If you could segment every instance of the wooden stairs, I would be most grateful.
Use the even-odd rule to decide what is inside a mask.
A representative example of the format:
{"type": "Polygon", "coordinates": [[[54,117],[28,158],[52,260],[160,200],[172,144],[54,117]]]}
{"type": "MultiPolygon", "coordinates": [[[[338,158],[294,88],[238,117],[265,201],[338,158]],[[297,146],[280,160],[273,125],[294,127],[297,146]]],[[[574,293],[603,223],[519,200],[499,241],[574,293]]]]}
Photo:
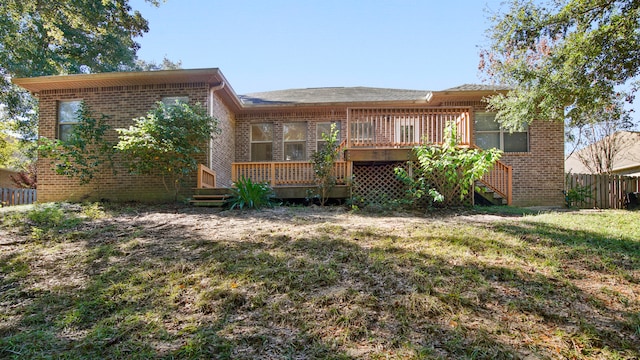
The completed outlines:
{"type": "MultiPolygon", "coordinates": [[[[507,199],[503,197],[499,194],[481,182],[476,180],[474,188],[476,199],[479,197],[484,200],[490,204],[495,205],[507,205],[508,203],[507,199]]],[[[478,203],[478,201],[475,202],[478,203]]]]}
{"type": "Polygon", "coordinates": [[[227,188],[194,188],[194,194],[190,203],[190,204],[194,206],[211,207],[220,207],[224,206],[227,201],[231,196],[231,190],[227,188]]]}

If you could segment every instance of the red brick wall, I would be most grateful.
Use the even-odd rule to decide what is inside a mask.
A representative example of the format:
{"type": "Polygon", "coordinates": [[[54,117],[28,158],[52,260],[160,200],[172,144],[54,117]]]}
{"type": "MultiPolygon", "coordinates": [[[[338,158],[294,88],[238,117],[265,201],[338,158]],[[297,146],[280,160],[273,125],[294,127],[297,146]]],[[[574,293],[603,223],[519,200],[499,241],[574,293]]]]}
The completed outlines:
{"type": "Polygon", "coordinates": [[[560,123],[547,121],[537,121],[530,125],[529,136],[530,141],[528,153],[504,153],[501,161],[513,168],[513,205],[520,206],[535,206],[550,205],[561,206],[564,202],[562,191],[564,187],[564,125],[560,123]]]}
{"type": "Polygon", "coordinates": [[[216,186],[221,187],[229,187],[232,185],[231,176],[231,168],[234,158],[236,139],[236,123],[235,116],[223,103],[216,94],[214,98],[212,109],[212,116],[218,119],[218,126],[220,133],[214,137],[210,144],[209,155],[209,167],[216,172],[216,186]]]}
{"type": "MultiPolygon", "coordinates": [[[[191,83],[189,84],[165,84],[109,87],[65,90],[44,91],[39,94],[40,108],[40,123],[39,127],[40,137],[55,138],[57,122],[57,105],[60,100],[83,100],[91,109],[95,116],[102,114],[109,116],[109,125],[114,128],[126,128],[133,123],[132,119],[143,116],[164,96],[188,96],[190,103],[199,103],[206,106],[209,93],[207,83],[191,83]]],[[[148,176],[132,175],[119,164],[116,156],[116,176],[109,170],[103,171],[100,176],[88,185],[79,186],[77,180],[57,175],[53,171],[47,159],[38,159],[38,197],[41,202],[68,200],[76,201],[106,199],[116,201],[166,201],[172,199],[172,195],[165,190],[161,178],[157,176],[148,176]]],[[[117,135],[114,129],[107,134],[109,140],[116,141],[117,135]]],[[[195,185],[195,178],[182,188],[187,192],[195,185]]],[[[203,154],[198,161],[207,164],[207,155],[203,154]]],[[[216,113],[222,113],[219,105],[215,105],[216,113]]],[[[230,121],[227,117],[220,121],[230,121]]]]}
{"type": "Polygon", "coordinates": [[[295,122],[305,122],[307,126],[306,158],[310,159],[311,154],[316,150],[316,124],[320,122],[330,122],[339,121],[341,127],[340,131],[341,141],[346,138],[346,111],[343,107],[342,109],[329,109],[285,112],[279,111],[259,113],[243,114],[237,116],[236,139],[236,152],[235,150],[236,161],[243,162],[251,160],[250,149],[250,136],[251,124],[264,123],[272,123],[274,132],[273,137],[273,161],[283,161],[284,153],[284,149],[282,131],[284,123],[295,122]]]}

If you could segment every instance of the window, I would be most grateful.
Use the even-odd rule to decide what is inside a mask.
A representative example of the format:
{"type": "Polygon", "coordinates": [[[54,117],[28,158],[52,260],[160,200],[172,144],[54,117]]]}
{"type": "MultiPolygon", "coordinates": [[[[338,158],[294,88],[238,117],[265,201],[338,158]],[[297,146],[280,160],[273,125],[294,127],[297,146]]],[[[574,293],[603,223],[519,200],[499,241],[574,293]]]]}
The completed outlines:
{"type": "Polygon", "coordinates": [[[316,128],[316,151],[318,151],[325,146],[326,141],[324,141],[322,134],[330,135],[331,124],[335,124],[337,131],[338,129],[337,138],[337,142],[340,143],[340,122],[326,122],[324,123],[317,123],[316,128]]]}
{"type": "Polygon", "coordinates": [[[273,125],[269,123],[262,124],[251,124],[251,161],[272,161],[273,139],[273,125]]]}
{"type": "Polygon", "coordinates": [[[163,97],[162,99],[162,103],[166,106],[173,106],[177,104],[175,103],[188,103],[189,99],[187,96],[170,96],[168,97],[163,97]]]}
{"type": "Polygon", "coordinates": [[[79,122],[78,112],[81,104],[81,100],[73,100],[71,101],[60,101],[58,105],[58,138],[65,141],[69,140],[74,128],[79,122]]]}
{"type": "Polygon", "coordinates": [[[306,160],[306,122],[297,122],[295,123],[287,123],[283,124],[284,161],[291,161],[306,160]]]}
{"type": "Polygon", "coordinates": [[[479,147],[484,149],[495,148],[501,149],[505,152],[525,152],[529,151],[528,136],[528,125],[521,131],[515,132],[510,132],[501,128],[499,123],[495,121],[495,113],[475,113],[475,120],[476,143],[479,147]]]}
{"type": "Polygon", "coordinates": [[[351,140],[359,141],[366,140],[373,140],[373,135],[372,124],[368,122],[356,122],[350,124],[350,134],[351,140]]]}

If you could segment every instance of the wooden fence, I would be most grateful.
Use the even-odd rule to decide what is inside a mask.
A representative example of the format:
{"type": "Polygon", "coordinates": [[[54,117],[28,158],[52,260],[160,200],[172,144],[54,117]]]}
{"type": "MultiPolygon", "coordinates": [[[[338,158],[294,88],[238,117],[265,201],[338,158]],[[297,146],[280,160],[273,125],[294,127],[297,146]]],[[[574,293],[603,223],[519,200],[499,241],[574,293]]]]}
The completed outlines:
{"type": "Polygon", "coordinates": [[[4,188],[0,188],[0,206],[8,206],[17,205],[32,204],[37,201],[37,193],[35,189],[20,189],[4,188]]]}
{"type": "Polygon", "coordinates": [[[640,177],[633,177],[618,175],[594,174],[570,174],[566,176],[565,190],[580,187],[585,187],[591,191],[591,195],[582,202],[573,205],[583,208],[618,209],[625,208],[625,198],[628,192],[640,192],[640,177]]]}

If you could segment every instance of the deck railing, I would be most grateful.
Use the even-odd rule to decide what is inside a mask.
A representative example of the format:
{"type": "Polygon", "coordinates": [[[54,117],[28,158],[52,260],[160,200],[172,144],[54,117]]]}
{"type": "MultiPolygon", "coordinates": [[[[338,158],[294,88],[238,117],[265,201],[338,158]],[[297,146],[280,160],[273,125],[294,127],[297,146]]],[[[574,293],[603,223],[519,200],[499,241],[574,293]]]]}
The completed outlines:
{"type": "Polygon", "coordinates": [[[480,180],[483,184],[494,191],[502,197],[507,200],[507,205],[511,205],[512,199],[512,168],[501,162],[497,161],[489,172],[483,176],[480,180]]]}
{"type": "Polygon", "coordinates": [[[471,108],[463,108],[372,108],[348,109],[347,148],[358,147],[409,147],[422,144],[439,144],[443,142],[446,124],[450,122],[456,122],[458,143],[462,145],[471,145],[472,126],[470,116],[471,108]]]}
{"type": "MultiPolygon", "coordinates": [[[[232,163],[232,180],[234,182],[243,177],[248,178],[255,182],[266,182],[273,186],[300,185],[313,185],[315,182],[315,175],[312,162],[294,162],[290,161],[288,162],[246,162],[232,163]]],[[[337,161],[334,165],[334,172],[337,184],[345,184],[351,175],[350,170],[349,163],[345,161],[337,161]]]]}
{"type": "Polygon", "coordinates": [[[199,163],[197,173],[197,188],[216,188],[216,173],[212,170],[202,164],[199,163]]]}

